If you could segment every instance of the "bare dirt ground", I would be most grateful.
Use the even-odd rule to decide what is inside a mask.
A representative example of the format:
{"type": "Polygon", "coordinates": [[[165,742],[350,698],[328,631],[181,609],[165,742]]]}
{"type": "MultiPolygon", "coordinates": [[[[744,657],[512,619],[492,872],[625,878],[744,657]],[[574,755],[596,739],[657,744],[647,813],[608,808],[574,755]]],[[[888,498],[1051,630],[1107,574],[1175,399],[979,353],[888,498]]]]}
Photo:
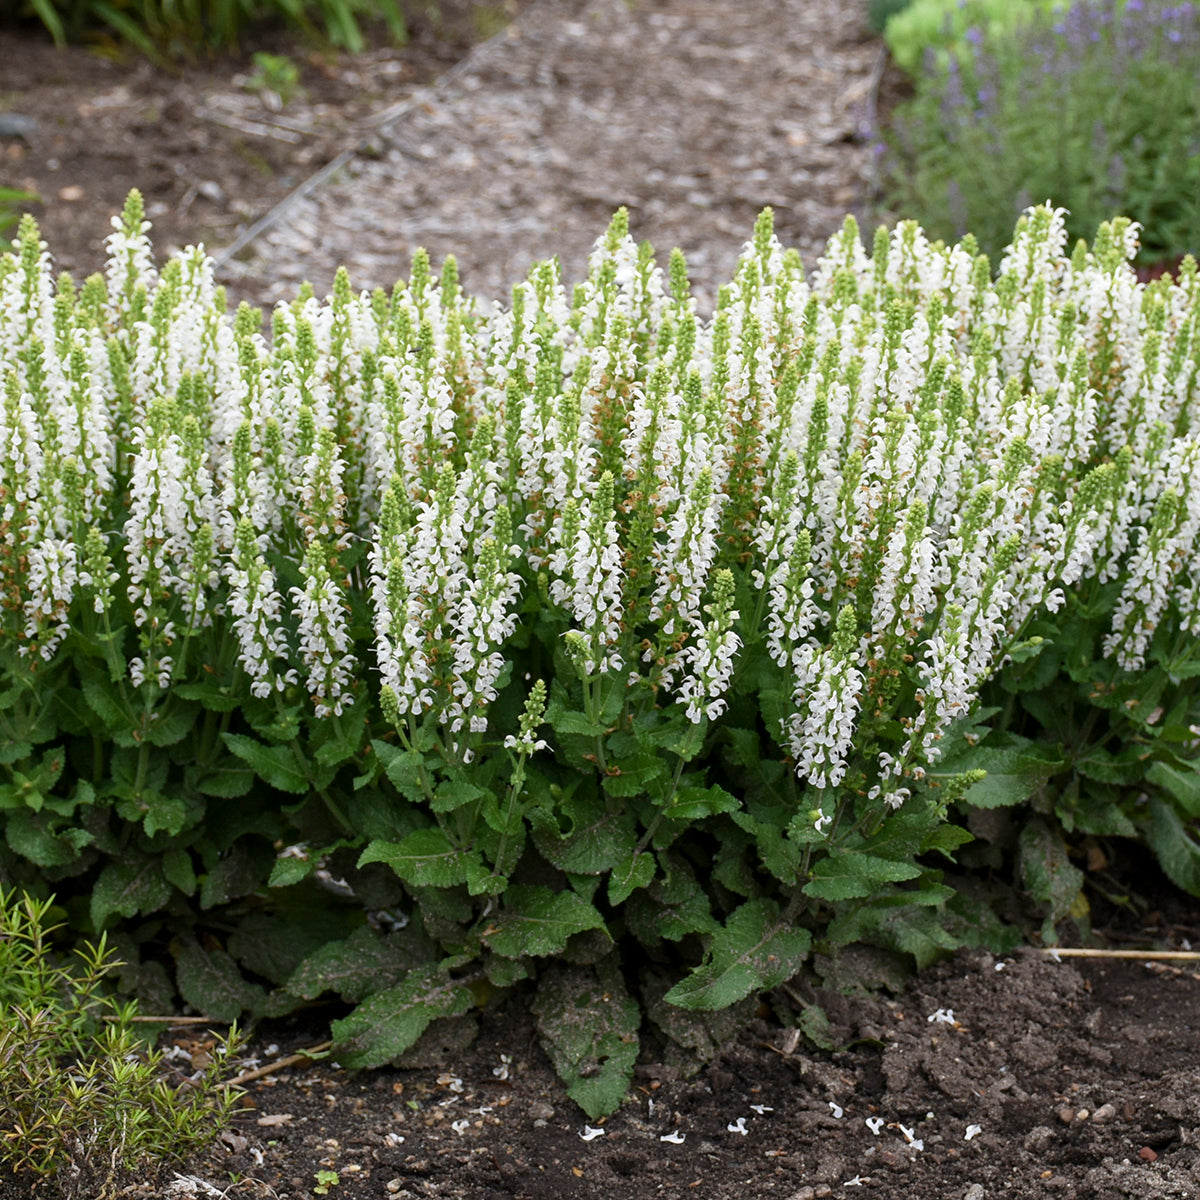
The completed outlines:
{"type": "MultiPolygon", "coordinates": [[[[391,285],[418,245],[458,256],[468,292],[500,297],[533,259],[556,252],[575,273],[616,205],[630,204],[636,234],[687,251],[698,293],[712,298],[764,203],[776,206],[778,232],[810,262],[846,211],[871,216],[869,107],[882,59],[856,5],[836,0],[546,0],[509,6],[518,29],[463,60],[497,25],[495,8],[444,0],[440,22],[413,17],[413,42],[351,59],[272,37],[255,46],[292,57],[305,93],[281,107],[246,85],[254,68],[245,58],[193,65],[175,73],[78,49],[60,55],[31,30],[0,29],[0,110],[33,117],[37,129],[0,140],[0,185],[29,187],[43,198],[33,209],[59,266],[81,277],[103,265],[100,243],[130,186],[143,189],[160,251],[200,240],[219,253],[343,151],[356,151],[324,186],[297,200],[222,269],[233,296],[267,305],[306,277],[327,288],[337,261],[350,261],[356,286],[391,285]]],[[[96,1196],[175,1197],[496,1200],[686,1200],[808,1200],[864,1194],[907,1200],[1186,1198],[1200,1196],[1200,980],[1194,965],[1050,958],[1034,949],[1003,958],[965,954],[907,981],[883,958],[831,966],[769,996],[700,1074],[685,1079],[646,1030],[634,1093],[594,1135],[554,1077],[521,996],[480,1015],[474,1044],[428,1041],[414,1066],[353,1075],[326,1061],[272,1071],[246,1084],[246,1108],[205,1159],[166,1167],[96,1196]],[[797,1006],[816,1001],[830,1014],[837,1051],[820,1051],[796,1036],[797,1006]],[[869,995],[844,992],[839,983],[853,965],[891,985],[869,995]]],[[[1138,868],[1093,894],[1096,946],[1179,949],[1200,943],[1200,904],[1162,891],[1138,868]]],[[[248,1055],[265,1066],[324,1039],[331,1012],[320,1009],[256,1030],[248,1055]]],[[[4,1179],[0,1200],[56,1199],[52,1189],[4,1179]]],[[[200,1064],[207,1035],[184,1030],[169,1039],[200,1064]]]]}

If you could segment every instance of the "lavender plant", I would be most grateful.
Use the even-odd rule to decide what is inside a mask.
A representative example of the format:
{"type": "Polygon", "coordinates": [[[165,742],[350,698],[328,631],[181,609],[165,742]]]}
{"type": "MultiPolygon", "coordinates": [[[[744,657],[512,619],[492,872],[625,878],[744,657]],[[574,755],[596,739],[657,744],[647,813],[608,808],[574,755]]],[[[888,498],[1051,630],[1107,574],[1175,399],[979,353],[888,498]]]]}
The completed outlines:
{"type": "Polygon", "coordinates": [[[1144,226],[1139,262],[1175,260],[1195,248],[1200,188],[1200,12],[1193,3],[1171,4],[1163,0],[1078,0],[1045,12],[1034,8],[1024,21],[1012,28],[987,21],[983,11],[954,46],[913,65],[916,96],[898,109],[890,132],[885,189],[888,207],[920,219],[929,235],[954,240],[970,231],[984,250],[994,256],[1004,248],[1015,217],[1030,204],[1046,201],[1068,208],[1067,229],[1072,239],[1089,236],[1100,223],[1123,213],[1144,226]]]}
{"type": "MultiPolygon", "coordinates": [[[[229,315],[202,252],[190,249],[155,270],[136,193],[111,236],[107,276],[54,283],[33,222],[0,265],[0,344],[4,376],[0,552],[3,871],[32,885],[77,889],[76,912],[96,931],[139,916],[141,939],[117,927],[131,980],[168,988],[216,1018],[282,1012],[331,992],[357,1006],[332,1028],[339,1062],[365,1067],[401,1057],[436,1018],[469,1018],[481,998],[532,986],[548,1053],[590,1116],[611,1110],[625,1093],[643,1019],[678,1047],[709,1045],[713,1020],[842,945],[865,940],[923,962],[997,925],[942,875],[969,835],[959,806],[1025,803],[1066,759],[1057,725],[999,720],[989,687],[1036,693],[1060,673],[1091,695],[1129,697],[1151,668],[1172,737],[1121,759],[1109,805],[1162,855],[1200,856],[1194,841],[1196,754],[1178,732],[1196,720],[1194,645],[1200,623],[1197,503],[1197,269],[1146,288],[1131,271],[1138,228],[1118,219],[1067,259],[1064,212],[1036,207],[1022,218],[996,277],[970,244],[935,244],[911,221],[864,248],[852,219],[808,276],[763,215],[711,317],[698,315],[678,252],[664,273],[618,213],[570,297],[554,262],[538,265],[505,305],[482,309],[462,295],[452,262],[436,278],[424,254],[394,292],[354,295],[344,271],[323,303],[306,290],[272,314],[269,339],[253,309],[229,315]],[[636,971],[620,951],[631,939],[649,951],[636,971]]],[[[1039,894],[1060,845],[1051,835],[1026,847],[1025,879],[1039,894]]]]}

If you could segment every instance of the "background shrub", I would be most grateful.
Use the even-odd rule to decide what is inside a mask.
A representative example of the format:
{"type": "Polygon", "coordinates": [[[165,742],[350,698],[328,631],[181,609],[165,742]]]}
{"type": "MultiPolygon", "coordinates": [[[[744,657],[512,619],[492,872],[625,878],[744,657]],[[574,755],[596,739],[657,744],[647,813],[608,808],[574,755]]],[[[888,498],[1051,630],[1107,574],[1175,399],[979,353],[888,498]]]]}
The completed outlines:
{"type": "MultiPolygon", "coordinates": [[[[1101,222],[1119,213],[1143,224],[1140,262],[1174,259],[1195,248],[1200,221],[1200,11],[1192,4],[1171,5],[1160,0],[1080,0],[1050,13],[1040,12],[1019,27],[1004,27],[978,19],[976,5],[963,6],[958,21],[973,21],[953,48],[925,59],[915,80],[916,96],[897,111],[891,132],[886,191],[887,207],[918,219],[933,236],[954,239],[971,232],[985,251],[994,255],[1002,249],[1015,216],[1030,204],[1049,200],[1068,209],[1067,228],[1071,238],[1085,237],[1101,222]]],[[[888,27],[889,38],[898,35],[899,18],[888,27]]]]}

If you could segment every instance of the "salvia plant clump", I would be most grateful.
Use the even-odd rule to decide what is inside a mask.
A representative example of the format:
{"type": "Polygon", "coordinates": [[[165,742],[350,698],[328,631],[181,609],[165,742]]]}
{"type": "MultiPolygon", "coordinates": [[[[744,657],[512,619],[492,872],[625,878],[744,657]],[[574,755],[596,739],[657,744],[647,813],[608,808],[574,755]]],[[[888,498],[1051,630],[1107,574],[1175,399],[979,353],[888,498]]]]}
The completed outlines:
{"type": "Polygon", "coordinates": [[[331,992],[358,1007],[333,1025],[335,1056],[348,1067],[396,1061],[437,1018],[461,1018],[514,989],[530,988],[545,1044],[574,1097],[593,1117],[620,1103],[646,1030],[684,1061],[702,1058],[754,997],[853,941],[926,962],[946,949],[1010,935],[944,873],[971,834],[953,819],[968,804],[1041,806],[1022,849],[1025,885],[1059,917],[1079,910],[1079,873],[1065,861],[1068,834],[1145,836],[1180,883],[1200,889],[1194,730],[1200,598],[1197,271],[1142,286],[1131,270],[1137,227],[1117,219],[1065,258],[1063,213],[1044,206],[1024,215],[996,274],[970,243],[935,245],[910,221],[865,250],[851,219],[809,276],[762,216],[711,318],[699,316],[678,251],[664,272],[618,214],[592,254],[588,279],[568,295],[554,261],[537,265],[506,306],[478,307],[419,253],[408,284],[355,296],[343,271],[325,303],[306,290],[263,322],[249,306],[230,314],[200,248],[155,267],[136,193],[110,235],[107,275],[56,283],[32,220],[0,267],[2,728],[4,871],[33,889],[54,884],[81,929],[114,929],[129,985],[219,1016],[278,1014],[331,992]],[[1025,692],[1047,711],[1056,685],[1090,713],[1079,736],[1017,721],[1025,692]],[[1091,817],[1077,785],[1089,762],[1105,765],[1108,788],[1091,817]],[[1009,699],[980,705],[985,686],[1009,699]]]}

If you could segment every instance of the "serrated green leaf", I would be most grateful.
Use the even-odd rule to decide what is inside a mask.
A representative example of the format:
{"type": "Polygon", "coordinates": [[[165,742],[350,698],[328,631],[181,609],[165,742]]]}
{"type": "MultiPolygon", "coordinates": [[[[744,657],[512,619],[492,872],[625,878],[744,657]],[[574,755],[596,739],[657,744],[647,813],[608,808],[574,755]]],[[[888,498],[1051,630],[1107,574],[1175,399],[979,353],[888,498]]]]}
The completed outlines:
{"type": "Polygon", "coordinates": [[[369,926],[362,926],[347,938],[326,943],[307,954],[286,981],[286,990],[306,1000],[314,1000],[326,993],[333,993],[348,1001],[356,1003],[372,993],[394,986],[412,970],[430,966],[434,955],[434,944],[413,924],[393,934],[380,934],[369,926]]]}
{"type": "Polygon", "coordinates": [[[1093,747],[1085,754],[1077,756],[1072,765],[1083,777],[1105,783],[1128,785],[1140,782],[1147,774],[1148,749],[1137,745],[1130,745],[1115,754],[1102,747],[1093,747]]]}
{"type": "Polygon", "coordinates": [[[963,827],[951,824],[941,824],[926,836],[921,845],[920,852],[938,851],[952,862],[954,853],[961,846],[975,840],[973,834],[963,827]]]}
{"type": "Polygon", "coordinates": [[[592,738],[604,735],[607,727],[601,722],[589,720],[584,713],[566,709],[558,700],[552,700],[546,709],[545,720],[558,734],[576,735],[592,738]]]}
{"type": "Polygon", "coordinates": [[[111,732],[128,727],[130,720],[119,692],[104,676],[97,674],[91,676],[83,682],[81,690],[90,710],[98,717],[106,729],[111,732]]]}
{"type": "Polygon", "coordinates": [[[160,858],[155,857],[109,861],[102,869],[94,887],[90,906],[93,925],[98,929],[102,929],[111,913],[131,918],[140,913],[154,913],[167,904],[171,897],[171,886],[163,876],[160,858]]]}
{"type": "Polygon", "coordinates": [[[1047,922],[1052,925],[1069,913],[1083,882],[1083,873],[1069,862],[1067,850],[1060,835],[1040,819],[1034,818],[1025,824],[1018,839],[1020,872],[1023,885],[1035,900],[1049,907],[1047,922]]]}
{"type": "Polygon", "coordinates": [[[176,961],[177,983],[180,994],[187,1003],[204,1015],[216,1021],[235,1021],[246,1011],[255,1012],[267,998],[263,988],[244,979],[234,959],[222,949],[207,950],[190,938],[180,946],[176,961]]]}
{"type": "Polygon", "coordinates": [[[92,841],[92,835],[87,830],[76,827],[58,829],[59,819],[54,813],[24,809],[11,813],[5,824],[5,837],[11,849],[40,868],[65,866],[78,858],[80,851],[92,841]]]}
{"type": "Polygon", "coordinates": [[[248,736],[226,732],[222,734],[225,745],[235,755],[250,766],[263,781],[279,790],[295,794],[303,794],[310,790],[309,776],[298,761],[293,748],[288,744],[268,745],[248,736]]]}
{"type": "MultiPolygon", "coordinates": [[[[342,942],[349,922],[355,919],[343,906],[329,905],[324,896],[312,896],[314,903],[301,907],[294,905],[279,913],[251,912],[242,917],[227,943],[227,950],[245,969],[278,985],[288,982],[307,957],[332,943],[342,942]]],[[[395,977],[376,983],[380,987],[395,982],[395,977]]],[[[294,1001],[300,998],[292,992],[294,1001]]]]}
{"type": "Polygon", "coordinates": [[[189,704],[182,706],[167,706],[154,712],[145,738],[149,744],[159,747],[165,747],[177,744],[194,728],[196,719],[196,706],[189,704]]]}
{"type": "Polygon", "coordinates": [[[191,786],[200,794],[227,798],[237,798],[246,794],[254,784],[255,772],[235,758],[227,757],[219,762],[202,770],[197,770],[191,780],[191,786]]]}
{"type": "Polygon", "coordinates": [[[621,759],[613,774],[606,774],[602,781],[603,791],[616,798],[629,798],[651,792],[653,784],[667,775],[666,764],[662,756],[643,754],[621,759]]]}
{"type": "Polygon", "coordinates": [[[205,709],[216,712],[233,712],[241,706],[242,698],[232,685],[219,685],[208,681],[198,682],[177,684],[172,686],[172,693],[184,699],[200,703],[205,709]]]}
{"type": "Polygon", "coordinates": [[[832,901],[837,901],[870,896],[884,884],[915,878],[921,874],[921,868],[912,862],[901,862],[856,851],[835,851],[817,863],[812,878],[802,889],[805,894],[832,901]]]}
{"type": "Polygon", "coordinates": [[[309,857],[277,857],[266,885],[271,888],[288,887],[300,882],[309,876],[317,867],[318,856],[314,855],[309,857]]]}
{"type": "Polygon", "coordinates": [[[570,937],[584,930],[605,928],[603,917],[594,907],[573,891],[555,892],[541,885],[511,885],[504,894],[504,907],[481,936],[482,941],[494,952],[504,957],[516,958],[528,955],[540,957],[561,953],[570,937]]]}
{"type": "Polygon", "coordinates": [[[656,866],[653,856],[643,851],[635,855],[631,854],[624,859],[613,869],[608,882],[608,895],[609,903],[615,906],[621,904],[635,889],[647,887],[655,876],[656,866]]]}
{"type": "Polygon", "coordinates": [[[487,874],[478,852],[454,847],[440,827],[428,827],[414,832],[397,843],[373,841],[366,846],[358,860],[357,867],[376,862],[387,864],[400,879],[414,886],[449,887],[466,882],[480,873],[487,874]]]}
{"type": "Polygon", "coordinates": [[[638,1032],[642,1018],[636,1001],[629,995],[615,962],[610,957],[592,968],[574,967],[552,967],[541,977],[533,1006],[542,1045],[567,1089],[568,1094],[593,1121],[616,1111],[628,1090],[639,1050],[638,1032]]]}
{"type": "Polygon", "coordinates": [[[1179,887],[1194,896],[1200,896],[1200,848],[1195,840],[1193,831],[1188,829],[1172,807],[1156,797],[1150,797],[1145,816],[1139,819],[1138,824],[1147,842],[1155,854],[1165,874],[1179,887]]]}
{"type": "Polygon", "coordinates": [[[485,790],[462,778],[454,778],[441,782],[429,806],[435,813],[448,813],[479,800],[486,794],[485,790]]]}
{"type": "Polygon", "coordinates": [[[711,934],[721,927],[711,912],[710,900],[688,864],[678,856],[668,854],[659,856],[664,871],[649,887],[630,896],[625,905],[625,917],[631,931],[644,945],[655,946],[664,938],[677,942],[691,933],[711,934]]]}
{"type": "Polygon", "coordinates": [[[839,1048],[833,1036],[831,1023],[823,1008],[815,1004],[806,1004],[800,1014],[798,1024],[801,1031],[808,1041],[818,1048],[831,1053],[839,1048]]]}
{"type": "Polygon", "coordinates": [[[201,886],[200,907],[205,910],[255,892],[268,878],[275,860],[274,848],[262,838],[242,838],[233,844],[228,851],[209,871],[201,886]]]}
{"type": "Polygon", "coordinates": [[[780,921],[779,905],[769,899],[754,899],[742,904],[729,918],[724,928],[713,935],[704,963],[667,993],[666,1000],[683,1008],[707,1010],[724,1008],[757,991],[770,989],[784,982],[797,972],[807,956],[812,942],[810,931],[780,921]]]}
{"type": "Polygon", "coordinates": [[[424,765],[424,755],[417,749],[401,750],[385,742],[375,741],[372,744],[384,765],[385,772],[389,780],[406,799],[413,803],[424,803],[426,799],[425,785],[422,780],[422,773],[424,765]]]}
{"type": "Polygon", "coordinates": [[[333,1045],[331,1052],[345,1067],[370,1068],[384,1065],[411,1047],[434,1019],[459,1016],[470,1011],[476,1001],[468,984],[450,979],[440,964],[418,967],[411,971],[401,984],[373,994],[344,1019],[332,1022],[333,1045]]]}
{"type": "Polygon", "coordinates": [[[1200,817],[1200,766],[1194,765],[1187,767],[1175,766],[1158,760],[1152,764],[1146,772],[1145,777],[1148,782],[1162,789],[1182,806],[1187,815],[1194,818],[1200,817]]]}
{"type": "Polygon", "coordinates": [[[675,820],[696,821],[722,813],[735,813],[742,807],[741,802],[731,794],[718,786],[704,787],[688,786],[678,789],[671,801],[662,811],[667,818],[675,820]]]}
{"type": "Polygon", "coordinates": [[[546,824],[536,825],[533,835],[535,844],[544,857],[560,870],[584,874],[600,874],[608,871],[633,851],[637,843],[637,832],[633,816],[625,811],[610,811],[602,799],[593,795],[576,795],[562,803],[562,811],[571,821],[571,830],[565,834],[546,824]]]}
{"type": "Polygon", "coordinates": [[[185,801],[177,796],[170,796],[157,792],[150,792],[144,797],[145,809],[142,819],[143,828],[147,836],[153,837],[157,832],[165,832],[172,838],[181,831],[187,822],[188,807],[185,801]]]}
{"type": "Polygon", "coordinates": [[[163,853],[162,870],[164,878],[186,896],[194,895],[197,885],[197,880],[190,853],[184,847],[172,846],[163,853]]]}
{"type": "Polygon", "coordinates": [[[877,911],[877,918],[872,924],[873,940],[887,948],[912,955],[918,969],[923,970],[941,958],[957,949],[960,944],[959,939],[947,930],[940,914],[928,908],[905,905],[877,911]]]}

